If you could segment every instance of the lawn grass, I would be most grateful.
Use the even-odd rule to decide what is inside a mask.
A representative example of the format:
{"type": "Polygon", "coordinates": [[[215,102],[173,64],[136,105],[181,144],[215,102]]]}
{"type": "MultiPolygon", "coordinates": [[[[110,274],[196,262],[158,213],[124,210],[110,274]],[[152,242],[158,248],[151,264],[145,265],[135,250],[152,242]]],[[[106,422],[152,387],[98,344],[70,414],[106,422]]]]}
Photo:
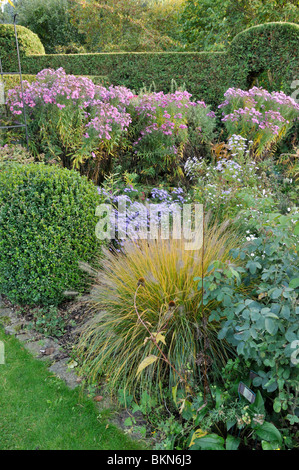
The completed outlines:
{"type": "Polygon", "coordinates": [[[3,329],[0,327],[0,339],[5,345],[5,364],[0,364],[0,450],[125,450],[142,449],[142,444],[133,441],[121,431],[107,421],[107,416],[109,412],[99,413],[94,402],[85,396],[80,389],[69,390],[64,382],[51,374],[44,363],[34,358],[27,352],[19,341],[13,337],[5,335],[3,329]]]}

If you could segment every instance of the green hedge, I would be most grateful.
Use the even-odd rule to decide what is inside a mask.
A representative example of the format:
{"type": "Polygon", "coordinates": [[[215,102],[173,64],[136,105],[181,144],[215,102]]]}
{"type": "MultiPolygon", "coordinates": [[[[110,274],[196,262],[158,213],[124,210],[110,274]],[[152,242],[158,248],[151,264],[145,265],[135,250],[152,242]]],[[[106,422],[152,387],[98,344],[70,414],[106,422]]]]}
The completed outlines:
{"type": "MultiPolygon", "coordinates": [[[[14,25],[0,24],[0,55],[2,63],[3,71],[8,72],[14,72],[18,71],[18,64],[14,29],[14,25]]],[[[17,31],[20,55],[23,64],[24,57],[33,54],[43,55],[45,52],[44,48],[38,36],[28,29],[22,26],[17,26],[17,31]]]]}
{"type": "MultiPolygon", "coordinates": [[[[20,79],[19,75],[8,75],[4,76],[4,81],[5,91],[6,91],[20,85],[20,79]]],[[[22,77],[23,81],[27,80],[30,84],[31,83],[36,80],[36,75],[23,74],[22,77]]]]}
{"type": "Polygon", "coordinates": [[[105,76],[106,81],[115,85],[123,85],[138,91],[144,86],[149,87],[154,82],[158,90],[169,91],[173,78],[179,86],[186,85],[186,89],[192,93],[196,99],[204,99],[207,103],[215,106],[222,100],[224,91],[231,86],[247,88],[255,84],[274,90],[282,90],[289,94],[292,81],[299,78],[299,26],[291,23],[278,23],[269,23],[251,28],[237,35],[226,52],[219,53],[207,52],[170,52],[152,53],[148,52],[132,53],[67,54],[45,55],[39,52],[28,52],[23,59],[23,72],[29,74],[35,74],[46,67],[55,69],[62,67],[68,72],[76,75],[105,76]]]}
{"type": "Polygon", "coordinates": [[[95,229],[98,219],[95,215],[95,210],[100,198],[94,185],[77,172],[57,167],[34,163],[24,164],[9,164],[1,166],[0,177],[0,292],[16,303],[31,305],[57,305],[65,298],[63,294],[65,290],[76,290],[83,291],[87,281],[86,276],[79,267],[79,260],[92,263],[99,253],[100,244],[95,235],[95,229]]]}
{"type": "Polygon", "coordinates": [[[143,53],[112,53],[55,55],[35,56],[25,57],[24,66],[27,72],[36,73],[45,68],[56,68],[63,67],[67,73],[78,75],[106,75],[113,85],[124,85],[137,92],[144,86],[149,87],[154,82],[158,90],[170,91],[172,78],[181,87],[185,82],[187,90],[197,97],[213,103],[219,102],[219,98],[231,83],[232,65],[230,59],[226,53],[159,52],[155,53],[141,52],[143,53]]]}
{"type": "MultiPolygon", "coordinates": [[[[229,53],[233,60],[238,66],[235,70],[239,76],[240,81],[244,86],[249,88],[257,83],[270,91],[277,91],[281,90],[288,94],[291,93],[291,84],[294,80],[299,79],[299,25],[290,23],[279,23],[269,23],[253,27],[237,35],[233,40],[230,47],[229,53]]],[[[232,78],[235,82],[237,77],[232,78]]]]}

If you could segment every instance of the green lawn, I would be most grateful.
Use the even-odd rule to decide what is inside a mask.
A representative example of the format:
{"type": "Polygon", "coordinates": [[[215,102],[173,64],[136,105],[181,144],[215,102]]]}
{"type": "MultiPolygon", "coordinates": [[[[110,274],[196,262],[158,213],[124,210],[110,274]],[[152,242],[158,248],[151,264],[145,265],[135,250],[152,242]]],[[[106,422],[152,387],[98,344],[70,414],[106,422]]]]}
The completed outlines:
{"type": "Polygon", "coordinates": [[[14,337],[4,335],[3,328],[0,328],[0,339],[5,345],[5,364],[0,364],[0,450],[31,450],[35,449],[46,450],[122,450],[143,449],[140,444],[132,441],[124,434],[112,425],[107,423],[107,412],[99,414],[94,402],[86,397],[78,390],[71,390],[59,379],[53,376],[47,369],[44,363],[33,358],[14,337]]]}

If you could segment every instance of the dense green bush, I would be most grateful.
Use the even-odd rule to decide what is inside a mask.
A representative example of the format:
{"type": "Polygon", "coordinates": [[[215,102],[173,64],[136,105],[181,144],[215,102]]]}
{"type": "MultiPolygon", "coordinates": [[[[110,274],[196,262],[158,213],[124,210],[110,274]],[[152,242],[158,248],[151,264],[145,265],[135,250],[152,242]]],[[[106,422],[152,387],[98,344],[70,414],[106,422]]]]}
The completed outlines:
{"type": "MultiPolygon", "coordinates": [[[[14,28],[14,26],[10,24],[0,24],[0,52],[3,70],[6,72],[13,72],[18,70],[18,64],[16,46],[14,28]]],[[[45,54],[44,48],[38,36],[28,29],[22,26],[17,26],[17,31],[19,47],[21,59],[23,59],[25,55],[32,54],[37,54],[41,55],[45,54]]]]}
{"type": "Polygon", "coordinates": [[[248,88],[253,85],[261,86],[265,88],[269,91],[283,91],[287,94],[292,94],[291,87],[293,81],[298,79],[299,75],[299,25],[291,23],[273,22],[249,28],[236,36],[233,40],[230,46],[229,53],[232,58],[234,63],[238,63],[239,67],[235,69],[235,78],[239,77],[248,88]]]}
{"type": "MultiPolygon", "coordinates": [[[[224,267],[218,262],[209,268],[211,273],[204,281],[206,289],[205,302],[220,301],[208,320],[213,321],[223,319],[222,328],[218,336],[221,340],[225,339],[236,348],[238,356],[250,361],[256,376],[253,381],[254,386],[261,386],[271,397],[274,411],[283,415],[292,425],[299,422],[297,414],[298,406],[298,347],[299,343],[298,312],[298,289],[299,285],[298,254],[297,248],[299,231],[298,215],[295,211],[286,216],[278,213],[259,215],[255,223],[256,236],[241,248],[232,252],[232,256],[243,260],[244,266],[236,268],[231,277],[230,267],[224,267]]],[[[252,220],[247,224],[252,226],[252,220]]]]}
{"type": "Polygon", "coordinates": [[[231,42],[236,35],[248,28],[270,22],[290,22],[298,24],[299,20],[298,1],[294,0],[258,0],[251,1],[241,0],[184,0],[183,7],[179,19],[180,41],[183,42],[187,50],[199,50],[213,51],[225,49],[231,42]]]}
{"type": "Polygon", "coordinates": [[[16,164],[3,167],[0,173],[0,292],[8,297],[11,301],[23,304],[57,304],[64,299],[63,292],[70,289],[83,290],[87,279],[79,267],[78,261],[91,262],[98,251],[99,247],[95,234],[96,219],[95,210],[99,197],[94,185],[74,171],[32,163],[25,165],[16,164]]]}
{"type": "Polygon", "coordinates": [[[14,13],[18,14],[18,24],[25,26],[38,35],[45,47],[46,53],[55,53],[56,46],[66,46],[72,42],[77,42],[79,46],[84,40],[84,34],[79,34],[78,29],[71,23],[70,10],[70,2],[67,0],[47,0],[45,3],[38,0],[21,0],[16,3],[14,13]]]}

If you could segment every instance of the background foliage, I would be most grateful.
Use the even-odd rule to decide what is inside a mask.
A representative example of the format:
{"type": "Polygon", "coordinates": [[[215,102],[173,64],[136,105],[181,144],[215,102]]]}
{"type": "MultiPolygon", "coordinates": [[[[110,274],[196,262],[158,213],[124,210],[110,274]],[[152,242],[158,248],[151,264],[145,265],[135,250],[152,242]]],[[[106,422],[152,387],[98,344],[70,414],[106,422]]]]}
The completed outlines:
{"type": "Polygon", "coordinates": [[[259,0],[252,0],[248,1],[242,0],[186,0],[183,5],[182,13],[179,18],[179,22],[182,30],[181,35],[181,40],[188,50],[222,50],[226,48],[237,34],[248,28],[265,23],[278,21],[298,23],[299,19],[298,0],[270,0],[266,2],[259,0]]]}
{"type": "Polygon", "coordinates": [[[75,26],[71,23],[70,8],[70,4],[68,0],[49,0],[41,2],[38,0],[14,0],[14,9],[11,5],[6,5],[2,14],[2,21],[5,23],[13,23],[13,14],[17,14],[17,23],[28,28],[38,36],[45,47],[46,53],[55,53],[57,47],[62,46],[65,48],[67,45],[72,46],[72,51],[76,53],[76,47],[84,53],[84,49],[81,45],[84,41],[84,35],[80,34],[75,26]]]}
{"type": "MultiPolygon", "coordinates": [[[[52,68],[57,69],[63,66],[66,72],[78,75],[97,75],[106,77],[109,82],[115,85],[123,85],[138,91],[144,86],[149,87],[154,83],[156,90],[170,91],[172,78],[181,87],[188,83],[188,91],[195,97],[202,99],[208,104],[218,105],[224,93],[231,85],[245,89],[254,84],[263,86],[269,90],[283,90],[287,95],[292,93],[291,83],[299,77],[299,25],[287,23],[269,23],[248,30],[241,33],[236,37],[226,52],[142,52],[87,54],[68,54],[42,55],[43,51],[22,48],[23,73],[34,74],[45,68],[52,68]]],[[[6,55],[6,71],[16,71],[16,63],[8,60],[6,55]]],[[[2,29],[10,26],[1,26],[2,29]]]]}

